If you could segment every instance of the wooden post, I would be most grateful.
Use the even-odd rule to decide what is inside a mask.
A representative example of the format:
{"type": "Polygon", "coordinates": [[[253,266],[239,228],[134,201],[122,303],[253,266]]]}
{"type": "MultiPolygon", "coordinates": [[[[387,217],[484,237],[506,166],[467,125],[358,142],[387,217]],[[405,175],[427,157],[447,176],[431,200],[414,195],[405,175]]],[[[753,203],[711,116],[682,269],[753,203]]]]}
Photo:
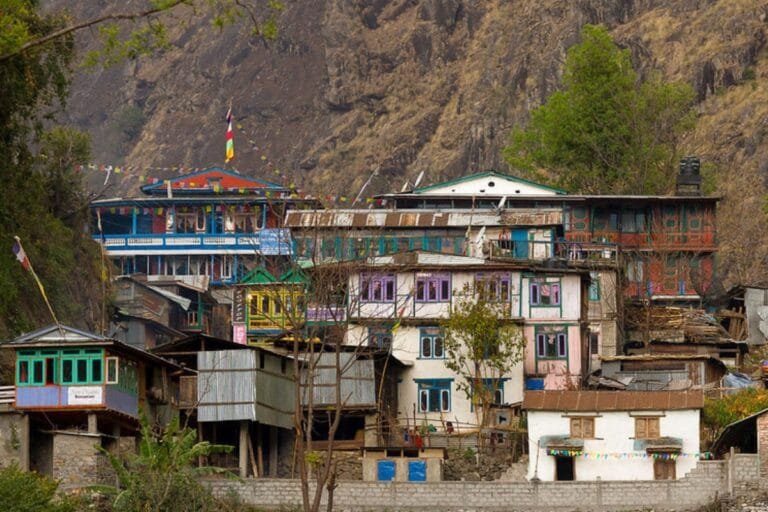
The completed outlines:
{"type": "MultiPolygon", "coordinates": [[[[198,443],[203,441],[203,424],[199,422],[197,424],[197,439],[198,443]]],[[[198,467],[203,467],[205,464],[205,458],[203,455],[199,455],[201,456],[198,456],[198,467]]]]}
{"type": "Polygon", "coordinates": [[[278,474],[278,432],[277,427],[273,426],[269,426],[270,435],[270,439],[269,443],[270,449],[269,456],[270,472],[270,476],[276,477],[278,474]]]}
{"type": "Polygon", "coordinates": [[[262,436],[263,434],[262,429],[262,425],[260,422],[257,427],[257,462],[260,474],[263,475],[264,473],[263,448],[262,436]]]}
{"type": "Polygon", "coordinates": [[[248,420],[244,420],[240,422],[239,443],[239,451],[238,458],[240,474],[240,478],[246,478],[248,470],[248,456],[247,452],[248,442],[248,420]]]}
{"type": "Polygon", "coordinates": [[[250,434],[248,436],[248,453],[252,471],[254,478],[258,477],[263,476],[263,472],[261,468],[257,466],[256,460],[255,460],[252,440],[250,434]]]}

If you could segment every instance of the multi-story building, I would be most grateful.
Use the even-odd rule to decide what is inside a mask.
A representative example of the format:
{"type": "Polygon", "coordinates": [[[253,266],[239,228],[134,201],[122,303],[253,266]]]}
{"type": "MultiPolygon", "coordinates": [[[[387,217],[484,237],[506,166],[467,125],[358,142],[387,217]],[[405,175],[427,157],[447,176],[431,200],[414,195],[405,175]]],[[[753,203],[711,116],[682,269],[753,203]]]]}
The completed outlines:
{"type": "Polygon", "coordinates": [[[398,380],[399,423],[426,421],[445,431],[449,423],[453,426],[476,426],[478,421],[470,397],[460,388],[466,376],[459,375],[446,366],[447,351],[443,339],[442,322],[451,315],[458,301],[466,297],[479,298],[497,307],[504,323],[518,329],[525,341],[524,360],[504,375],[486,375],[482,378],[495,380],[494,405],[502,409],[521,404],[525,378],[528,386],[543,389],[560,389],[577,386],[587,368],[585,359],[586,337],[582,299],[587,287],[588,272],[571,269],[539,269],[473,257],[444,255],[419,251],[372,258],[356,266],[349,279],[347,344],[388,351],[404,365],[398,380]]]}
{"type": "Polygon", "coordinates": [[[108,255],[123,274],[146,274],[148,280],[173,278],[196,284],[227,285],[236,283],[264,257],[288,258],[293,253],[289,231],[280,228],[286,210],[299,200],[290,198],[289,189],[276,184],[244,176],[234,171],[211,168],[142,186],[143,197],[119,198],[94,201],[91,205],[94,239],[101,241],[108,255]]]}

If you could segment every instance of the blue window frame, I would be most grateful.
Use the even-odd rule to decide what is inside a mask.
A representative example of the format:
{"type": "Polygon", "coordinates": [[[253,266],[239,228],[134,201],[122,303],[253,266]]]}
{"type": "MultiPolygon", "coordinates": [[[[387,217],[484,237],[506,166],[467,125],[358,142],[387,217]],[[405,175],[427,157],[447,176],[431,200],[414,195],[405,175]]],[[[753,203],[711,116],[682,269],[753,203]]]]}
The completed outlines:
{"type": "Polygon", "coordinates": [[[418,390],[418,402],[419,412],[449,412],[451,408],[451,384],[453,379],[416,379],[418,390]]]}
{"type": "Polygon", "coordinates": [[[381,350],[389,349],[392,343],[393,336],[391,327],[386,325],[371,325],[368,329],[368,346],[374,348],[381,350]]]}
{"type": "Polygon", "coordinates": [[[445,359],[445,351],[443,335],[439,328],[425,328],[420,331],[420,358],[425,359],[445,359]]]}

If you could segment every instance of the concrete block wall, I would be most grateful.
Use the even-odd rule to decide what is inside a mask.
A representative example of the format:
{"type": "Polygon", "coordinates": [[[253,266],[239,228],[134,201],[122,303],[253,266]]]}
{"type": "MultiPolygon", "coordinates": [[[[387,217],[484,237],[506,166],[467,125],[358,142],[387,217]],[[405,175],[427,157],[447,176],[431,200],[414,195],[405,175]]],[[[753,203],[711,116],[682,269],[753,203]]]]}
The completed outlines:
{"type": "MultiPolygon", "coordinates": [[[[701,506],[728,492],[728,469],[726,461],[700,461],[696,468],[682,479],[665,481],[645,481],[533,482],[428,482],[424,483],[339,481],[334,496],[335,508],[349,512],[364,511],[483,511],[494,512],[504,510],[608,510],[627,509],[682,510],[701,506]]],[[[240,495],[243,502],[266,508],[293,507],[301,503],[300,484],[298,480],[261,479],[236,482],[228,480],[207,480],[206,484],[217,494],[223,496],[233,492],[240,495]]],[[[753,479],[757,461],[755,456],[743,455],[735,462],[734,474],[753,479]]]]}

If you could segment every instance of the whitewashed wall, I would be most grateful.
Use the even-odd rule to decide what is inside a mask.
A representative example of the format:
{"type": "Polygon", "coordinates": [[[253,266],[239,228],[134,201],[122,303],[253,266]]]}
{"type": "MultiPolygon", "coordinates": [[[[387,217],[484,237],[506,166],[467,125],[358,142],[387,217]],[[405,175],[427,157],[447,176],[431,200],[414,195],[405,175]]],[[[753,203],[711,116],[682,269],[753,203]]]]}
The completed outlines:
{"type": "MultiPolygon", "coordinates": [[[[583,451],[589,454],[609,454],[607,458],[575,457],[575,480],[630,480],[654,480],[653,458],[635,458],[631,457],[617,458],[611,454],[633,454],[642,456],[646,451],[634,451],[635,419],[626,410],[615,412],[602,412],[595,419],[595,439],[585,439],[583,451]]],[[[545,446],[540,446],[540,440],[542,436],[568,435],[570,431],[570,418],[562,412],[528,410],[529,451],[530,455],[527,478],[531,479],[535,476],[544,481],[555,481],[555,456],[547,455],[545,446]]],[[[699,410],[677,410],[673,411],[660,411],[660,436],[683,438],[682,452],[690,454],[699,452],[699,410]]],[[[682,456],[677,459],[676,478],[680,479],[696,466],[697,458],[690,456],[682,456]]],[[[645,410],[643,414],[652,415],[645,410]]]]}

